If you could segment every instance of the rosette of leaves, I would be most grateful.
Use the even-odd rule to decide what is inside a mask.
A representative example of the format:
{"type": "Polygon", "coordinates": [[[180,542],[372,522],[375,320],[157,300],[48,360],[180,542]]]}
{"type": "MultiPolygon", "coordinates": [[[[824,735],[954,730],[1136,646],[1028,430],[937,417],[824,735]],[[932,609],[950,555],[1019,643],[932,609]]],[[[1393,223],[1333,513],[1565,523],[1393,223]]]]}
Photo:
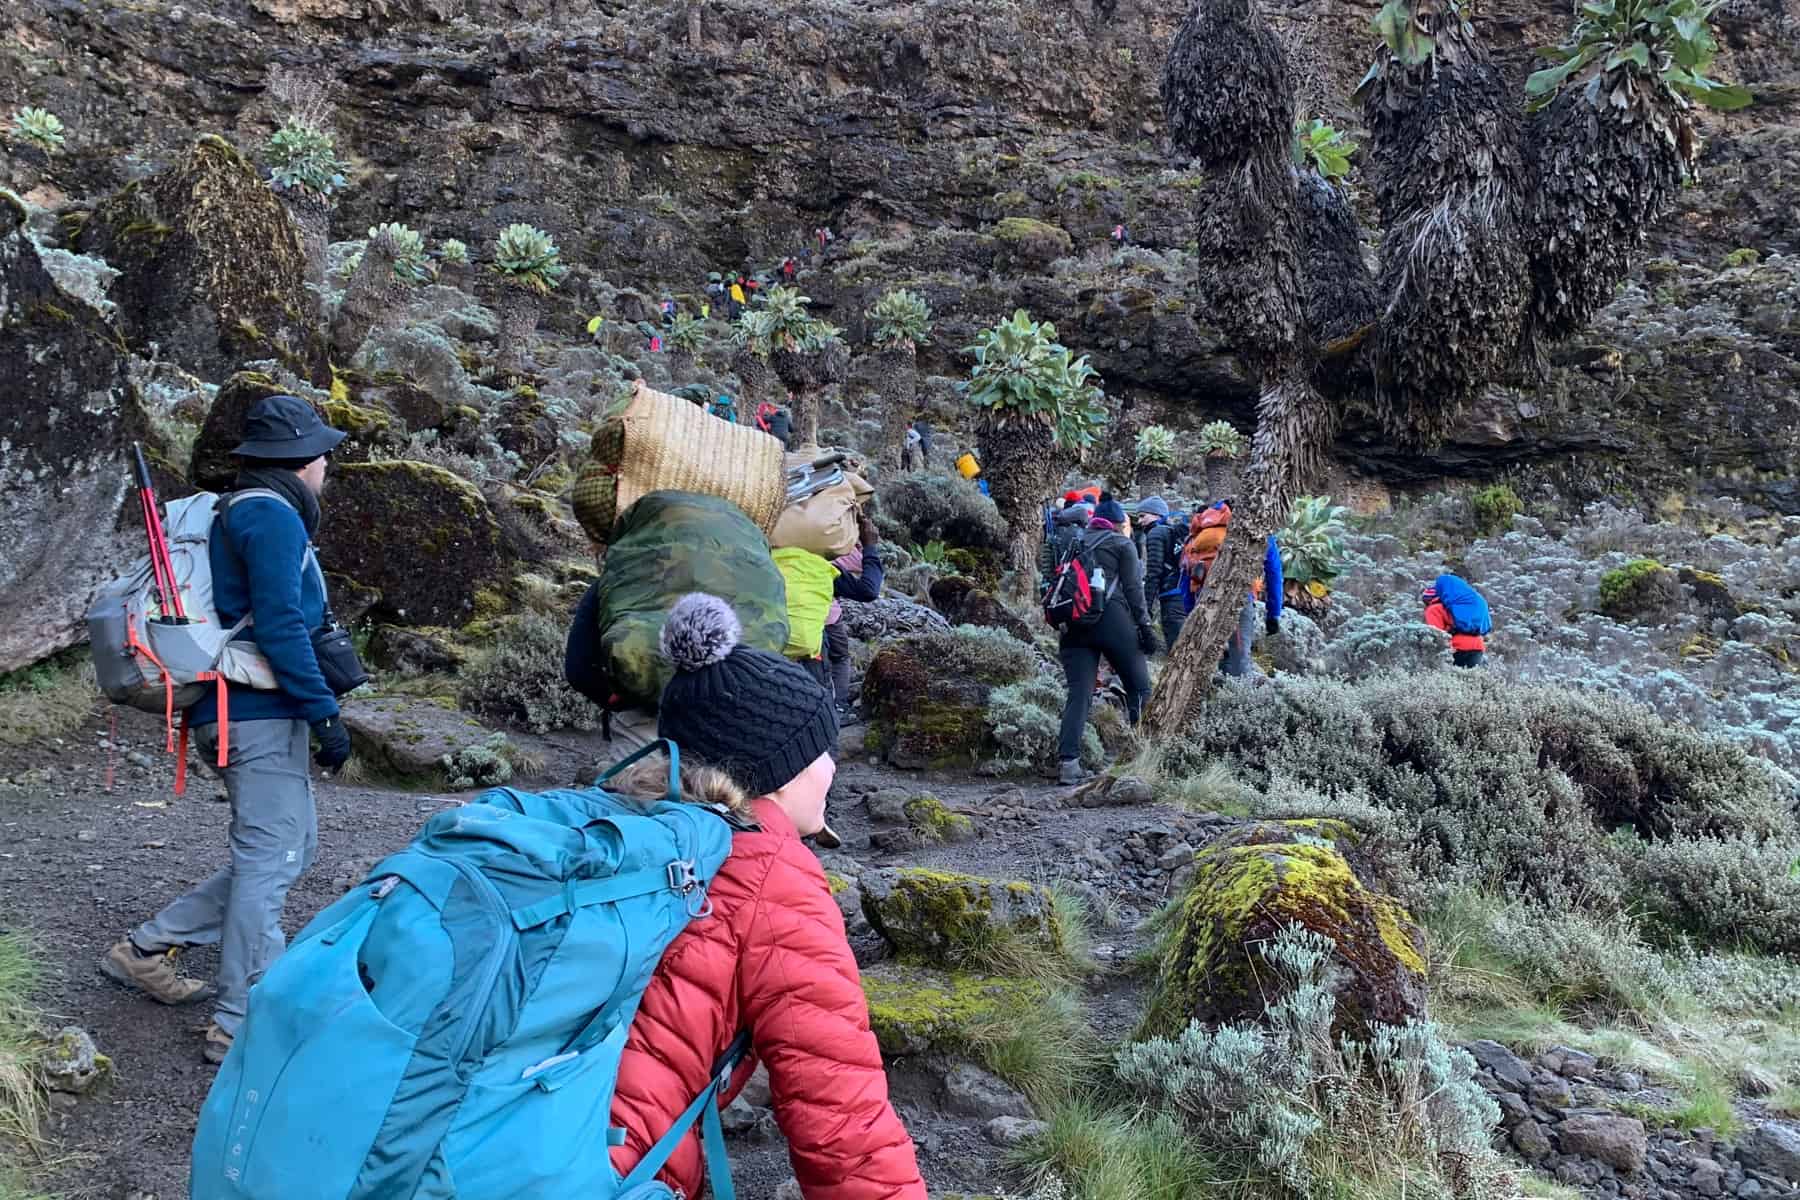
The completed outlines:
{"type": "Polygon", "coordinates": [[[278,191],[295,194],[321,204],[329,203],[347,186],[346,165],[336,155],[334,134],[290,116],[265,143],[265,154],[270,164],[271,183],[278,191]]]}
{"type": "Polygon", "coordinates": [[[362,250],[345,264],[350,276],[332,323],[331,334],[334,352],[345,361],[354,355],[371,330],[395,313],[407,287],[432,276],[421,235],[404,224],[390,222],[371,227],[362,250]]]}
{"type": "Polygon", "coordinates": [[[55,114],[44,108],[27,106],[17,109],[11,119],[10,131],[13,138],[35,147],[49,154],[59,153],[65,146],[64,125],[55,114]]]}
{"type": "Polygon", "coordinates": [[[1539,52],[1557,63],[1531,75],[1525,88],[1534,108],[1547,105],[1564,85],[1588,76],[1585,95],[1590,103],[1631,111],[1674,139],[1681,132],[1651,100],[1656,94],[1674,102],[1675,112],[1686,112],[1689,101],[1724,111],[1739,110],[1753,102],[1748,88],[1718,81],[1707,74],[1719,50],[1709,22],[1724,0],[1586,0],[1579,8],[1575,25],[1564,42],[1539,52]]]}
{"type": "Polygon", "coordinates": [[[1035,322],[1023,308],[980,335],[976,343],[964,349],[976,359],[967,388],[967,400],[978,412],[978,437],[992,498],[1010,529],[1009,561],[1014,589],[1022,598],[1034,590],[1037,548],[1043,532],[1038,510],[1055,477],[1059,453],[1079,453],[1094,442],[1107,416],[1097,374],[1085,356],[1077,357],[1057,341],[1056,327],[1048,322],[1035,322]]]}
{"type": "Polygon", "coordinates": [[[1176,466],[1174,431],[1160,425],[1150,425],[1141,430],[1136,437],[1135,455],[1138,462],[1143,465],[1164,468],[1176,466]]]}
{"type": "Polygon", "coordinates": [[[1292,151],[1295,165],[1304,169],[1309,168],[1325,179],[1335,181],[1343,178],[1350,172],[1350,160],[1357,148],[1357,142],[1319,117],[1296,124],[1292,151]]]}
{"type": "Polygon", "coordinates": [[[924,297],[905,288],[886,292],[866,314],[873,327],[872,339],[876,348],[877,387],[882,400],[882,421],[880,463],[885,468],[896,471],[900,465],[906,432],[917,401],[917,348],[928,343],[931,324],[931,311],[924,297]]]}
{"type": "Polygon", "coordinates": [[[762,349],[782,384],[794,393],[793,427],[798,444],[817,444],[819,390],[841,381],[848,373],[849,354],[838,327],[813,316],[809,310],[810,298],[789,287],[776,285],[759,297],[760,317],[745,324],[746,336],[762,349]]]}
{"type": "Polygon", "coordinates": [[[1277,536],[1285,580],[1318,596],[1343,572],[1346,564],[1344,538],[1347,531],[1344,520],[1349,510],[1345,506],[1333,505],[1325,496],[1300,496],[1292,505],[1287,523],[1277,536]]]}
{"type": "Polygon", "coordinates": [[[666,340],[672,350],[690,355],[696,354],[705,345],[707,338],[705,322],[690,314],[683,313],[676,316],[667,333],[666,340]]]}
{"type": "Polygon", "coordinates": [[[502,230],[495,244],[494,269],[507,282],[519,288],[542,295],[555,288],[567,274],[567,267],[561,263],[557,245],[546,232],[525,223],[514,223],[502,230]]]}
{"type": "Polygon", "coordinates": [[[441,241],[438,251],[438,258],[445,264],[455,266],[466,266],[470,261],[466,244],[458,239],[451,238],[441,241]]]}
{"type": "Polygon", "coordinates": [[[1234,459],[1240,457],[1246,449],[1246,439],[1229,421],[1218,420],[1204,424],[1199,433],[1200,448],[1210,458],[1234,459]]]}
{"type": "Polygon", "coordinates": [[[394,277],[407,282],[421,282],[431,279],[433,272],[426,254],[424,240],[421,234],[402,223],[385,222],[368,230],[369,241],[385,240],[392,252],[394,277]]]}

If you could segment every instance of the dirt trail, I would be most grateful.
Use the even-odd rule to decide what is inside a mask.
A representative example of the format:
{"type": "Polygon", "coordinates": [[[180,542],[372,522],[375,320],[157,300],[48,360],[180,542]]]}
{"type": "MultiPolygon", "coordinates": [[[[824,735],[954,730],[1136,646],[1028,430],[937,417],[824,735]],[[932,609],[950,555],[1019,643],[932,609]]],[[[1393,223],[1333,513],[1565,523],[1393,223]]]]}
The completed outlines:
{"type": "MultiPolygon", "coordinates": [[[[81,1101],[54,1119],[61,1160],[42,1183],[70,1200],[171,1200],[186,1196],[188,1153],[197,1113],[213,1074],[198,1056],[208,1008],[168,1009],[125,991],[96,973],[95,964],[110,942],[223,862],[228,815],[221,786],[203,774],[194,778],[185,797],[171,795],[172,759],[161,752],[160,721],[121,711],[114,750],[105,749],[111,715],[101,713],[57,744],[0,753],[0,909],[8,923],[33,935],[45,951],[44,1005],[53,1021],[86,1027],[116,1063],[116,1079],[103,1095],[81,1101]]],[[[834,801],[833,822],[847,838],[844,852],[867,864],[918,863],[1045,881],[1063,878],[1071,869],[1070,847],[1089,837],[1116,837],[1116,827],[1158,817],[1149,810],[1059,810],[1052,789],[964,777],[897,773],[851,760],[840,770],[839,793],[852,797],[881,786],[930,791],[954,807],[977,811],[980,836],[973,842],[889,855],[869,850],[869,815],[860,800],[834,801]],[[998,794],[1009,815],[988,821],[979,813],[998,794]]],[[[318,784],[320,859],[291,892],[285,920],[290,933],[359,878],[371,863],[408,840],[428,815],[473,793],[414,793],[329,781],[318,784]]],[[[1001,1181],[998,1151],[980,1136],[980,1123],[943,1118],[928,1108],[900,1104],[933,1190],[990,1190],[1001,1181]]],[[[544,773],[519,785],[548,788],[591,777],[593,764],[611,756],[597,735],[563,734],[544,739],[512,736],[545,759],[544,773]]],[[[734,1174],[743,1200],[769,1200],[790,1173],[778,1132],[737,1141],[733,1142],[734,1174]]],[[[1132,987],[1104,976],[1092,988],[1094,1024],[1111,1030],[1130,1017],[1132,987]]],[[[204,979],[216,968],[216,954],[207,947],[189,952],[184,968],[204,979]]],[[[1158,899],[1122,887],[1127,925],[1158,899]]],[[[1122,930],[1101,940],[1127,940],[1122,930]]]]}

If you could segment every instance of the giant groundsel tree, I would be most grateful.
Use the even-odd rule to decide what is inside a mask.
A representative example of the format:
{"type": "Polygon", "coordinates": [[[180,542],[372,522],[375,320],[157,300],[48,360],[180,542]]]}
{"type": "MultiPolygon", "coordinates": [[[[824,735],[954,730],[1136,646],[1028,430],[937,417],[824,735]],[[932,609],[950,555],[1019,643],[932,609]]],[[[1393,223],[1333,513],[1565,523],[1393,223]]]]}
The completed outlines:
{"type": "Polygon", "coordinates": [[[1541,362],[1545,345],[1580,330],[1611,297],[1648,225],[1666,214],[1699,153],[1694,106],[1742,107],[1750,96],[1708,75],[1716,49],[1708,21],[1721,0],[1586,0],[1566,41],[1546,52],[1557,64],[1532,76],[1522,98],[1493,61],[1470,18],[1471,0],[1388,0],[1375,16],[1376,56],[1357,93],[1366,125],[1365,166],[1383,228],[1377,268],[1365,265],[1359,223],[1340,185],[1317,171],[1317,156],[1295,153],[1296,83],[1283,46],[1254,0],[1196,0],[1171,46],[1161,90],[1172,142],[1207,175],[1194,207],[1201,297],[1259,381],[1258,422],[1232,531],[1145,714],[1153,734],[1174,734],[1210,681],[1247,590],[1261,567],[1263,543],[1315,477],[1346,408],[1372,410],[1400,444],[1429,445],[1453,428],[1468,400],[1498,376],[1541,362]]]}

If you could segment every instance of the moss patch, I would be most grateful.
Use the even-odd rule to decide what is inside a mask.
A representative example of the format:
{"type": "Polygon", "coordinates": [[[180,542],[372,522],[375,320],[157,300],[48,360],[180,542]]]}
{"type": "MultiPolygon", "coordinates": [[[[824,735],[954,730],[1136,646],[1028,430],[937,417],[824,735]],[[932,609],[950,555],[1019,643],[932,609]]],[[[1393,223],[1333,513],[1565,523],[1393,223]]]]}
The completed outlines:
{"type": "Polygon", "coordinates": [[[904,810],[909,826],[928,843],[958,842],[967,840],[974,835],[974,824],[970,818],[949,808],[933,795],[921,794],[907,801],[904,810]]]}
{"type": "Polygon", "coordinates": [[[862,982],[869,1009],[870,1024],[885,1055],[972,1051],[990,1039],[1019,1009],[1043,1003],[1050,992],[1046,985],[1032,981],[962,973],[941,974],[903,965],[885,964],[864,974],[862,982]]]}
{"type": "Polygon", "coordinates": [[[1023,881],[1001,882],[981,877],[925,868],[888,868],[868,873],[861,881],[865,916],[901,955],[940,965],[958,967],[973,964],[1019,966],[1031,955],[1060,959],[1066,952],[1064,933],[1049,891],[1023,881]]]}
{"type": "Polygon", "coordinates": [[[1679,598],[1679,581],[1674,573],[1654,559],[1641,558],[1604,573],[1599,584],[1599,607],[1601,612],[1619,621],[1628,621],[1652,615],[1667,608],[1679,598]]]}

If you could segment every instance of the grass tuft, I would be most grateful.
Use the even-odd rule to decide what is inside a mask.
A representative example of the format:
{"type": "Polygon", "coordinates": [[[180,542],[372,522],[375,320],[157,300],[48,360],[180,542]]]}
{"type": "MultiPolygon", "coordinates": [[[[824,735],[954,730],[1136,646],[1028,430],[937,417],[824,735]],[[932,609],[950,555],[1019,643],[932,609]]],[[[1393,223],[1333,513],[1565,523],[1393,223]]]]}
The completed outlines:
{"type": "Polygon", "coordinates": [[[1135,1113],[1109,1108],[1091,1096],[1075,1096],[1051,1108],[1047,1114],[1048,1132],[1014,1152],[1012,1161],[1042,1186],[1054,1178],[1067,1182],[1077,1200],[1194,1200],[1215,1194],[1222,1186],[1219,1165],[1198,1150],[1172,1113],[1135,1113]]]}
{"type": "Polygon", "coordinates": [[[26,746],[66,733],[77,727],[93,713],[99,701],[90,653],[84,646],[66,651],[32,666],[0,676],[0,746],[26,746]]]}
{"type": "Polygon", "coordinates": [[[31,999],[40,977],[33,947],[17,933],[0,932],[0,1200],[25,1200],[34,1194],[24,1182],[22,1166],[11,1157],[16,1150],[39,1146],[46,1102],[34,1066],[36,1047],[32,1031],[36,1021],[31,999]]]}

